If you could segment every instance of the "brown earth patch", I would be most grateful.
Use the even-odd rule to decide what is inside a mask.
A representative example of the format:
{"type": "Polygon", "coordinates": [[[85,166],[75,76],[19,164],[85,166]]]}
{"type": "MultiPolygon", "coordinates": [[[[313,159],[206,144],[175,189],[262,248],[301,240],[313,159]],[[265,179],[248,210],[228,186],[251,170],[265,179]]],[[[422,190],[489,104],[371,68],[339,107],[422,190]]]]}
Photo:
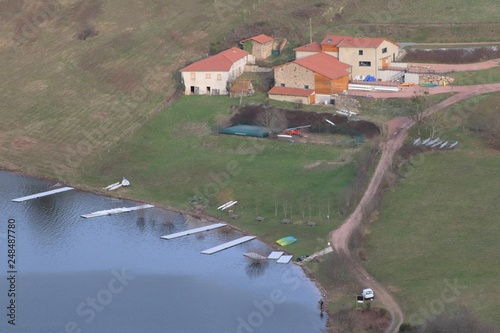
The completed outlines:
{"type": "Polygon", "coordinates": [[[319,166],[324,164],[328,165],[337,166],[342,166],[348,164],[352,162],[352,154],[350,153],[348,154],[343,154],[337,161],[333,161],[323,160],[314,162],[304,165],[305,170],[306,169],[311,169],[319,166]]]}
{"type": "Polygon", "coordinates": [[[28,148],[37,142],[35,140],[28,137],[22,137],[15,139],[13,142],[14,147],[18,149],[24,149],[28,148]]]}
{"type": "Polygon", "coordinates": [[[331,319],[331,326],[335,330],[331,332],[344,333],[361,332],[380,333],[385,332],[391,320],[385,310],[379,309],[361,309],[346,310],[342,310],[336,313],[334,313],[331,319]]]}
{"type": "Polygon", "coordinates": [[[496,46],[491,47],[467,48],[436,49],[413,49],[407,50],[405,55],[402,60],[404,62],[439,63],[446,64],[463,64],[480,62],[500,58],[500,47],[496,46]]]}
{"type": "Polygon", "coordinates": [[[267,110],[274,109],[283,112],[287,120],[289,128],[307,125],[312,125],[307,129],[311,133],[324,133],[339,134],[351,136],[363,136],[370,138],[380,135],[380,129],[373,123],[363,120],[353,121],[349,121],[348,117],[326,112],[319,112],[295,110],[273,107],[267,107],[260,104],[258,105],[247,105],[239,109],[238,113],[231,118],[231,125],[243,124],[250,125],[256,125],[256,121],[259,114],[267,110]],[[324,120],[327,119],[331,121],[337,125],[333,126],[324,120]]]}

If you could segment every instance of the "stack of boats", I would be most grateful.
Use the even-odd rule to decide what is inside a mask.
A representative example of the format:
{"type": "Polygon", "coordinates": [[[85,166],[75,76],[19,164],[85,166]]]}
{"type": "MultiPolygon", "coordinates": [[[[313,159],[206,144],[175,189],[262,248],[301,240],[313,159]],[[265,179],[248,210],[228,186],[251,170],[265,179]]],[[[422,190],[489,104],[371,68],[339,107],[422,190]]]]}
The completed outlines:
{"type": "Polygon", "coordinates": [[[455,148],[458,144],[458,141],[453,142],[442,140],[439,138],[435,138],[437,139],[430,138],[423,140],[420,138],[413,140],[413,145],[416,146],[426,146],[431,148],[442,149],[451,149],[455,148]]]}

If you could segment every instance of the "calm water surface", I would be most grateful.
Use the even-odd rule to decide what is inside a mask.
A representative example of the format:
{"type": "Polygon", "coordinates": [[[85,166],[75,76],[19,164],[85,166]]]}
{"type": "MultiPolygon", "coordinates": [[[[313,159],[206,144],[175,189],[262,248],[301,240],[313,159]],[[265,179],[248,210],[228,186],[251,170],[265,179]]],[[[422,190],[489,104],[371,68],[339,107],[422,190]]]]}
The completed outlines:
{"type": "Polygon", "coordinates": [[[159,236],[201,226],[206,223],[176,213],[154,208],[141,211],[83,220],[80,215],[104,209],[139,205],[135,202],[104,197],[74,190],[16,204],[11,199],[50,190],[52,183],[6,172],[0,172],[0,302],[2,309],[0,320],[0,332],[35,333],[87,332],[92,333],[152,333],[156,332],[245,333],[267,332],[272,333],[304,333],[325,332],[325,318],[320,317],[317,303],[321,296],[318,290],[299,268],[292,264],[282,265],[272,262],[255,268],[242,254],[255,249],[268,253],[272,250],[263,243],[255,240],[209,256],[200,254],[201,251],[242,236],[239,232],[221,229],[171,240],[162,240],[159,236]],[[8,219],[15,219],[15,274],[8,273],[8,219]],[[15,325],[9,324],[11,310],[7,308],[11,300],[15,300],[15,325]],[[8,292],[13,286],[15,290],[15,298],[8,292]],[[8,280],[14,274],[15,280],[8,280]]]}

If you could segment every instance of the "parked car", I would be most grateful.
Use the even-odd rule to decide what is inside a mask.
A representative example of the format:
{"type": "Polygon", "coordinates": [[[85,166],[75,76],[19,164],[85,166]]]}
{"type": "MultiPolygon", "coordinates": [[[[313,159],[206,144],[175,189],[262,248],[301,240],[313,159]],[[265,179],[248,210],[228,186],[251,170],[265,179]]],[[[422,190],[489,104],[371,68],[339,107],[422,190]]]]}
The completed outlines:
{"type": "Polygon", "coordinates": [[[368,288],[364,289],[363,288],[362,295],[365,300],[370,300],[374,299],[374,293],[372,289],[368,288]]]}

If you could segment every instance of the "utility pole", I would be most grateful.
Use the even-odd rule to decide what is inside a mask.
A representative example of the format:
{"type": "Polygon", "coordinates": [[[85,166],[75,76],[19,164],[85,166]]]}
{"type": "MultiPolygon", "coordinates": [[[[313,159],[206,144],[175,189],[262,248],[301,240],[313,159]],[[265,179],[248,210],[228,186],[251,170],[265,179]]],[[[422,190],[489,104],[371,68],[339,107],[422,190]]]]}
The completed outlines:
{"type": "Polygon", "coordinates": [[[310,24],[309,28],[310,32],[310,43],[312,43],[312,19],[310,16],[310,24]]]}

